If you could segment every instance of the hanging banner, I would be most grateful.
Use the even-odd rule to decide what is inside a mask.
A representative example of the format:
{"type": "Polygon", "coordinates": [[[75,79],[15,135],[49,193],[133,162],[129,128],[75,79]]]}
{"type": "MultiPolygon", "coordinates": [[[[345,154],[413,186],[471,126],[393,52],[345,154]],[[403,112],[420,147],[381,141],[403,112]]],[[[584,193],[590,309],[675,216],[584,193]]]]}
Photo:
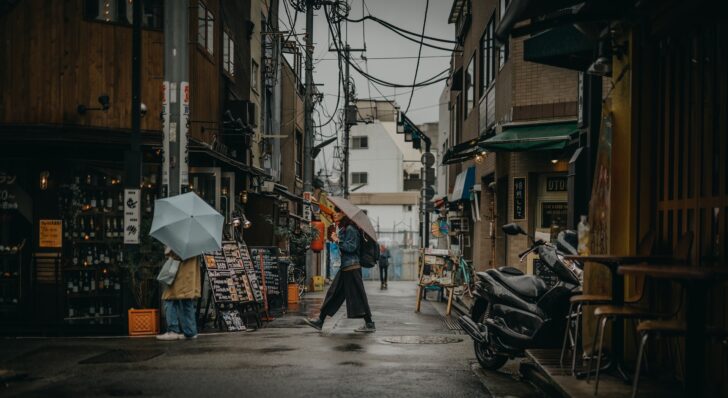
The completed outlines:
{"type": "Polygon", "coordinates": [[[170,167],[170,145],[171,135],[176,133],[176,131],[170,131],[170,117],[169,88],[169,84],[168,80],[163,82],[161,97],[162,95],[162,114],[161,116],[163,136],[163,156],[162,179],[162,196],[164,197],[168,196],[170,167]]]}
{"type": "Polygon", "coordinates": [[[139,189],[124,189],[124,244],[139,244],[140,226],[140,200],[141,194],[139,189]]]}
{"type": "Polygon", "coordinates": [[[188,142],[187,135],[190,123],[190,91],[188,82],[181,82],[180,87],[180,122],[179,127],[180,131],[179,144],[180,152],[179,157],[180,183],[181,187],[180,192],[185,193],[189,184],[188,155],[188,142]]]}

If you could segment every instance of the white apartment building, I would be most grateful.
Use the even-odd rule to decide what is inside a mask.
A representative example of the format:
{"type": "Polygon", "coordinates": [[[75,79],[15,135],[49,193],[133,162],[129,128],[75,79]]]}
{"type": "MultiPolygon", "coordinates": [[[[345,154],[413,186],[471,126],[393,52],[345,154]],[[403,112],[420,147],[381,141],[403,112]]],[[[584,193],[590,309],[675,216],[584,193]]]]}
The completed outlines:
{"type": "Polygon", "coordinates": [[[404,140],[404,135],[397,134],[397,108],[391,102],[378,100],[359,100],[357,103],[359,124],[352,126],[350,135],[349,170],[349,188],[351,201],[367,212],[372,223],[378,230],[380,239],[393,241],[400,246],[415,246],[419,244],[419,229],[420,225],[419,204],[421,157],[419,150],[413,149],[411,143],[404,140]]]}

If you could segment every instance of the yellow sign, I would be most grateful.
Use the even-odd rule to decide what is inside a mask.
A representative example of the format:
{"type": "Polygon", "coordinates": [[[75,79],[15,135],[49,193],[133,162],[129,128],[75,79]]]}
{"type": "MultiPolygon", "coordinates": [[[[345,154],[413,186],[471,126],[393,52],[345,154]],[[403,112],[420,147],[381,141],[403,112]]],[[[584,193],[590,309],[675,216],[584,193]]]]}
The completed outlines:
{"type": "Polygon", "coordinates": [[[39,247],[44,248],[62,248],[62,220],[39,220],[39,230],[40,232],[39,247]]]}

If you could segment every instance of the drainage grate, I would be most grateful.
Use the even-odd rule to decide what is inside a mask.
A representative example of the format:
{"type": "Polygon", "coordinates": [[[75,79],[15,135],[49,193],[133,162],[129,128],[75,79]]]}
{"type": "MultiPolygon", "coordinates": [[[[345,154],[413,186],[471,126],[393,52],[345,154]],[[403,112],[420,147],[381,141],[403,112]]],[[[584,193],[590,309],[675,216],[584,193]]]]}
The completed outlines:
{"type": "Polygon", "coordinates": [[[164,350],[148,349],[143,350],[111,350],[84,360],[80,361],[79,364],[90,364],[113,363],[123,363],[144,362],[160,355],[164,353],[164,350]]]}
{"type": "Polygon", "coordinates": [[[446,329],[450,330],[452,334],[465,334],[465,333],[455,318],[442,316],[442,319],[446,329]]]}
{"type": "Polygon", "coordinates": [[[458,343],[463,341],[463,338],[458,337],[442,336],[391,336],[381,339],[385,342],[396,344],[441,344],[458,343]]]}

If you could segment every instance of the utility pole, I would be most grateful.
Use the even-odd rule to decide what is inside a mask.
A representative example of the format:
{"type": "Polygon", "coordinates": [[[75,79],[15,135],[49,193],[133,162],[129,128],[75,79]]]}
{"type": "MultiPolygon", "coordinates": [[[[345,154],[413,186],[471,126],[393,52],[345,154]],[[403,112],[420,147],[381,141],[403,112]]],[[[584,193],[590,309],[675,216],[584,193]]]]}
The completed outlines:
{"type": "Polygon", "coordinates": [[[130,147],[125,153],[125,167],[126,171],[125,184],[124,213],[124,248],[127,256],[138,252],[141,221],[140,217],[141,197],[140,187],[141,173],[141,90],[141,65],[142,43],[142,3],[139,1],[133,4],[132,41],[131,112],[131,124],[130,147]]]}
{"type": "Polygon", "coordinates": [[[349,152],[350,126],[351,120],[349,120],[350,92],[350,67],[349,63],[350,57],[350,46],[346,43],[344,52],[345,60],[345,73],[344,96],[345,94],[344,111],[345,120],[344,127],[344,144],[343,148],[344,164],[344,177],[343,182],[344,194],[344,198],[349,198],[349,187],[350,183],[349,178],[349,152]]]}
{"type": "Polygon", "coordinates": [[[173,196],[187,191],[188,184],[187,149],[187,135],[189,119],[189,64],[188,47],[189,25],[189,1],[179,1],[164,7],[164,70],[162,122],[163,132],[163,147],[162,196],[173,196]]]}
{"type": "MultiPolygon", "coordinates": [[[[304,192],[313,192],[312,179],[313,181],[313,165],[312,152],[314,136],[313,123],[313,59],[313,12],[316,0],[306,0],[306,6],[305,69],[304,128],[304,157],[303,161],[304,183],[304,192]]],[[[313,262],[312,250],[306,250],[305,263],[306,274],[310,278],[316,274],[316,268],[313,262]]]]}

